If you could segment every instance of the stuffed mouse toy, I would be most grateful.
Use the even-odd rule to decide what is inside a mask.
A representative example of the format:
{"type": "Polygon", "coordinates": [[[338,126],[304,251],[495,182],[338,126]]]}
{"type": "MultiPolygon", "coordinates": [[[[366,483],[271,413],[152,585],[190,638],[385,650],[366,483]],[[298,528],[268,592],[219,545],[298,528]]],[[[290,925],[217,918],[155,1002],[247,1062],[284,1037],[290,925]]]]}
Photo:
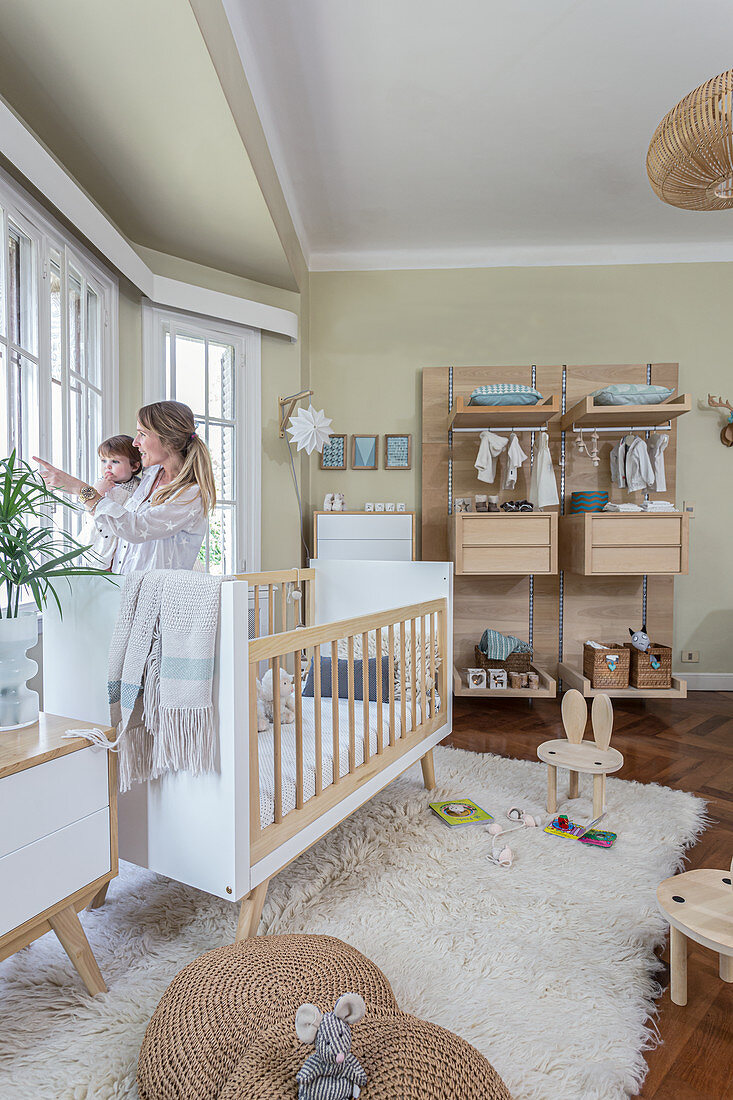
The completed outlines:
{"type": "MultiPolygon", "coordinates": [[[[273,704],[273,675],[271,667],[266,672],[261,681],[257,680],[257,701],[258,731],[264,731],[272,725],[274,719],[273,704]]],[[[295,719],[294,700],[294,678],[281,668],[280,673],[280,725],[293,723],[295,719]]]]}
{"type": "Polygon", "coordinates": [[[309,1057],[296,1075],[299,1088],[297,1100],[347,1100],[359,1096],[361,1088],[367,1084],[367,1075],[355,1056],[351,1052],[351,1027],[363,1018],[365,1011],[365,1001],[356,993],[346,993],[339,998],[333,1012],[323,1014],[314,1004],[303,1004],[297,1010],[295,1022],[296,1033],[302,1042],[315,1045],[315,1052],[309,1057]]]}

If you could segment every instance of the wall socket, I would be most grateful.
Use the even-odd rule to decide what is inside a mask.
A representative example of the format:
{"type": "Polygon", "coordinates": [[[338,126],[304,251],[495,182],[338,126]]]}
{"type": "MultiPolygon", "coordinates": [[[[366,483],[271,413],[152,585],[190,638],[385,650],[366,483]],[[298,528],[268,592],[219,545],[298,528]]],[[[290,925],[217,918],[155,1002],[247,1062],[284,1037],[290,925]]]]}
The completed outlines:
{"type": "Polygon", "coordinates": [[[694,502],[684,501],[683,504],[683,510],[691,519],[695,517],[695,506],[694,502]]]}
{"type": "Polygon", "coordinates": [[[681,655],[681,659],[682,663],[699,663],[700,655],[699,651],[682,651],[681,655]]]}

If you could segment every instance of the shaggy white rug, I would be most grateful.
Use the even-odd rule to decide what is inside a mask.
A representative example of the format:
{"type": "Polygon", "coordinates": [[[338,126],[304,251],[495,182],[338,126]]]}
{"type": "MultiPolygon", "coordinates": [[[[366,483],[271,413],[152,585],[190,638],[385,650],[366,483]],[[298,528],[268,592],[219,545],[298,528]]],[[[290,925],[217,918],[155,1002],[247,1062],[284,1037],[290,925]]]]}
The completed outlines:
{"type": "MultiPolygon", "coordinates": [[[[656,961],[653,952],[667,930],[654,902],[657,883],[681,867],[683,852],[704,827],[704,803],[692,795],[657,786],[608,779],[608,813],[603,825],[620,833],[613,850],[601,850],[532,830],[514,833],[509,840],[517,858],[511,870],[489,864],[490,838],[482,826],[450,830],[427,809],[428,800],[462,795],[474,798],[502,821],[509,806],[518,805],[544,818],[546,768],[538,764],[441,748],[435,751],[439,790],[428,796],[415,767],[284,871],[271,884],[260,931],[328,933],[350,942],[376,962],[389,978],[401,1008],[456,1031],[489,1057],[517,1100],[609,1100],[637,1094],[646,1071],[642,1051],[655,1041],[653,1023],[656,961]]],[[[99,1100],[136,1097],[135,1065],[145,1026],[168,982],[189,961],[210,948],[233,941],[237,907],[125,864],[102,909],[84,914],[83,922],[111,992],[90,1000],[56,939],[48,935],[0,965],[0,1096],[5,1100],[99,1100]]],[[[591,818],[590,786],[581,780],[581,800],[566,805],[578,821],[591,818]]]]}

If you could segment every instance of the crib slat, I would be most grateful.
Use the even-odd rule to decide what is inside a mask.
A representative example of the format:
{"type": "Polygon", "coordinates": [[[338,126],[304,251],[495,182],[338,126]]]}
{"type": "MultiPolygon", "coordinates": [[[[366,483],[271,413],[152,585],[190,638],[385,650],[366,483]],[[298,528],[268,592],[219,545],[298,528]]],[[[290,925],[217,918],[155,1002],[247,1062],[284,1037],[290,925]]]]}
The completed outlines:
{"type": "Polygon", "coordinates": [[[280,600],[281,606],[281,630],[283,633],[287,631],[287,582],[283,582],[281,586],[281,596],[280,600]]]}
{"type": "Polygon", "coordinates": [[[268,634],[271,635],[274,633],[274,587],[272,584],[268,584],[268,634]]]}
{"type": "Polygon", "coordinates": [[[253,635],[255,639],[260,636],[259,627],[259,614],[260,608],[259,589],[259,585],[255,583],[254,588],[254,631],[253,635]]]}
{"type": "Polygon", "coordinates": [[[401,695],[401,736],[405,737],[407,733],[407,708],[406,704],[407,692],[407,685],[405,659],[406,639],[406,624],[403,619],[400,623],[400,667],[401,695]]]}
{"type": "Polygon", "coordinates": [[[249,719],[250,741],[249,751],[250,763],[250,844],[257,840],[260,834],[261,827],[260,816],[260,801],[258,743],[257,698],[257,663],[251,663],[249,670],[249,719]]]}
{"type": "Polygon", "coordinates": [[[427,666],[427,616],[421,616],[420,623],[420,680],[421,702],[421,725],[427,721],[428,717],[426,706],[426,688],[427,666]]]}
{"type": "Polygon", "coordinates": [[[390,691],[389,712],[389,729],[388,734],[390,747],[395,744],[395,636],[394,625],[388,626],[388,658],[390,691]]]}
{"type": "Polygon", "coordinates": [[[331,671],[333,746],[333,785],[337,784],[340,780],[340,748],[338,676],[338,643],[334,640],[331,645],[331,671]]]}
{"type": "Polygon", "coordinates": [[[274,747],[274,820],[277,824],[282,821],[282,770],[281,747],[281,724],[280,657],[273,657],[271,664],[273,679],[273,725],[274,747]]]}
{"type": "Polygon", "coordinates": [[[382,632],[381,628],[377,628],[376,633],[376,652],[377,656],[376,667],[376,691],[377,725],[376,737],[377,743],[377,755],[383,754],[383,702],[382,679],[382,632]]]}
{"type": "Polygon", "coordinates": [[[363,762],[366,763],[370,758],[370,733],[369,710],[369,636],[367,631],[362,634],[362,682],[363,704],[363,762]]]}
{"type": "Polygon", "coordinates": [[[416,620],[412,617],[411,622],[411,672],[410,676],[411,684],[411,727],[413,731],[416,729],[417,721],[417,664],[418,652],[416,638],[416,620]]]}
{"type": "Polygon", "coordinates": [[[347,640],[348,698],[349,742],[349,773],[353,773],[356,765],[355,756],[355,710],[354,687],[354,639],[352,634],[347,640]]]}
{"type": "Polygon", "coordinates": [[[430,697],[431,701],[430,712],[432,718],[436,713],[436,687],[435,676],[436,672],[435,665],[435,614],[431,612],[429,616],[430,624],[430,635],[429,639],[430,649],[430,697]]]}
{"type": "Polygon", "coordinates": [[[296,809],[302,808],[304,801],[304,762],[303,755],[304,751],[303,740],[302,702],[301,659],[301,653],[299,649],[294,655],[295,671],[294,681],[295,697],[295,726],[296,748],[296,809]]]}
{"type": "Polygon", "coordinates": [[[320,795],[322,788],[322,728],[321,705],[321,665],[320,646],[315,646],[313,650],[314,713],[315,733],[315,796],[320,795]]]}

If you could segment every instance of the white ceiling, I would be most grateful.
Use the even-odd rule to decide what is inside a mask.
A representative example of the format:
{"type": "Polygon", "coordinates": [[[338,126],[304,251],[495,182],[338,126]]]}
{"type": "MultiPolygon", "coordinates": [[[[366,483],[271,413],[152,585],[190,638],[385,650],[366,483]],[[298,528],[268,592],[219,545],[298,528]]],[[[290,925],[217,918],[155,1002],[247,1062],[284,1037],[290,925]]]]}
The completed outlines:
{"type": "Polygon", "coordinates": [[[733,259],[733,212],[694,213],[668,207],[655,197],[646,179],[645,160],[649,140],[660,118],[689,90],[733,65],[733,4],[726,0],[446,0],[223,0],[301,243],[312,269],[551,263],[593,263],[733,259]]]}

